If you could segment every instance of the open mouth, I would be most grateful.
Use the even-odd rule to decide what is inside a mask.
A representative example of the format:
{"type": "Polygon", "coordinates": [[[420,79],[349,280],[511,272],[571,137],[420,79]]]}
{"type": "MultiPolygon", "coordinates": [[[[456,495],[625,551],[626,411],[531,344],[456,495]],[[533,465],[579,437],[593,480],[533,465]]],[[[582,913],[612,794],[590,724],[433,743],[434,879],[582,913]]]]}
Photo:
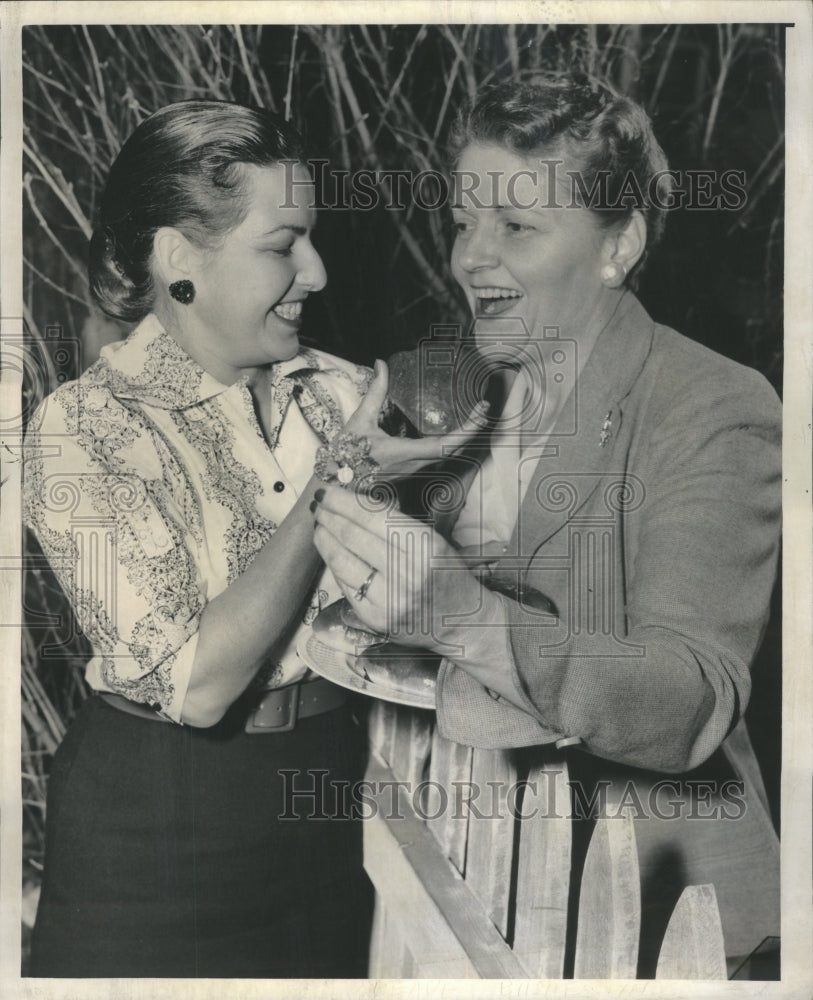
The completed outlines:
{"type": "Polygon", "coordinates": [[[495,316],[506,312],[511,309],[515,302],[522,297],[521,293],[513,289],[496,287],[480,287],[472,289],[475,296],[475,317],[495,316]]]}
{"type": "Polygon", "coordinates": [[[288,322],[298,322],[301,317],[303,305],[303,300],[281,302],[272,309],[275,315],[288,322]]]}

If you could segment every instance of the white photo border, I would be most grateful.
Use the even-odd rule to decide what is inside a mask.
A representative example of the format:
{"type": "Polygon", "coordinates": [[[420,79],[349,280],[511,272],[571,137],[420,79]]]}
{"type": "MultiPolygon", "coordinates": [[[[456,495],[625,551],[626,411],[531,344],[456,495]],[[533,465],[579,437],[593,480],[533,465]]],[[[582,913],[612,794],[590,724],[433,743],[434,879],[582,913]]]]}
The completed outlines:
{"type": "MultiPolygon", "coordinates": [[[[784,387],[783,754],[781,789],[782,861],[782,978],[779,982],[554,981],[406,980],[386,981],[58,980],[20,978],[21,852],[22,808],[19,763],[21,733],[19,676],[21,581],[14,568],[21,565],[19,440],[0,439],[3,488],[0,516],[0,627],[0,737],[2,741],[0,810],[0,990],[9,998],[191,998],[374,998],[609,997],[809,997],[813,991],[813,868],[811,864],[811,779],[813,772],[813,690],[811,610],[813,606],[811,475],[811,413],[813,409],[813,284],[810,279],[810,235],[813,228],[813,105],[811,97],[812,6],[804,0],[782,0],[769,4],[747,0],[681,0],[664,4],[647,0],[562,2],[427,2],[420,0],[383,4],[354,0],[279,0],[275,2],[183,2],[68,0],[64,2],[0,2],[2,146],[0,153],[0,311],[3,339],[22,335],[22,27],[31,24],[370,23],[492,23],[676,23],[775,22],[788,24],[786,106],[785,361],[784,387]]],[[[21,373],[3,352],[0,391],[0,431],[21,409],[21,373]]]]}

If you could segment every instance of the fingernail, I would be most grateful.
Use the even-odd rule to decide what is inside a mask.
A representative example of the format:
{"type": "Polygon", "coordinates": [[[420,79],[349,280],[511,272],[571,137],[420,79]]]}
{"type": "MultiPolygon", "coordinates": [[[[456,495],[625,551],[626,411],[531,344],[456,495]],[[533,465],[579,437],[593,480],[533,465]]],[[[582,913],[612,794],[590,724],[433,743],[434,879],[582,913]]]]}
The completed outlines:
{"type": "Polygon", "coordinates": [[[317,502],[318,501],[314,500],[309,504],[309,510],[312,514],[314,512],[317,506],[317,502]]]}
{"type": "Polygon", "coordinates": [[[320,488],[314,493],[315,502],[320,502],[324,499],[325,493],[324,489],[320,488]]]}

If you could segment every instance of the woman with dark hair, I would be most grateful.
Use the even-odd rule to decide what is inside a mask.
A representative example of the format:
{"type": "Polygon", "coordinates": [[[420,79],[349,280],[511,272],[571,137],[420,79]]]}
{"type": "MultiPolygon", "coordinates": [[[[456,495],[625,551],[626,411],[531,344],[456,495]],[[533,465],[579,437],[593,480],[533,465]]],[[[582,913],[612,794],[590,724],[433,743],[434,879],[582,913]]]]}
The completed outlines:
{"type": "Polygon", "coordinates": [[[624,804],[633,814],[640,858],[643,904],[640,976],[652,975],[666,921],[686,884],[714,883],[731,966],[779,930],[777,839],[743,717],[750,693],[749,670],[765,627],[776,565],[780,524],[780,413],[777,397],[763,377],[650,320],[630,287],[662,229],[673,180],[644,110],[600,86],[559,76],[497,86],[460,111],[453,135],[457,198],[452,269],[470,305],[479,364],[456,373],[461,398],[493,368],[503,401],[483,446],[458,455],[453,470],[461,502],[430,525],[417,521],[388,536],[386,512],[372,513],[349,493],[329,484],[317,509],[315,543],[360,618],[375,632],[397,633],[399,643],[425,645],[444,657],[437,682],[438,727],[449,740],[485,748],[530,748],[515,759],[526,766],[566,759],[572,783],[574,816],[594,819],[594,803],[624,804]],[[544,595],[557,614],[546,614],[534,591],[544,595]],[[419,566],[409,555],[419,551],[433,555],[419,566]],[[375,571],[360,600],[356,586],[375,571]]]}
{"type": "Polygon", "coordinates": [[[32,945],[32,973],[37,976],[363,977],[368,909],[358,824],[345,818],[333,783],[354,781],[363,763],[344,690],[311,675],[295,650],[320,607],[340,594],[312,545],[313,469],[319,447],[352,480],[373,469],[409,469],[441,454],[437,442],[389,438],[377,425],[387,389],[385,365],[376,373],[298,343],[303,303],[326,283],[324,267],[312,243],[314,195],[297,131],[265,111],[220,102],[190,101],[165,107],[140,124],[112,165],[90,251],[90,285],[105,313],[138,324],[126,340],[109,346],[80,378],[57,389],[34,416],[27,441],[25,492],[28,521],[66,591],[95,654],[86,671],[92,692],[56,754],[49,780],[44,882],[32,945]]]}

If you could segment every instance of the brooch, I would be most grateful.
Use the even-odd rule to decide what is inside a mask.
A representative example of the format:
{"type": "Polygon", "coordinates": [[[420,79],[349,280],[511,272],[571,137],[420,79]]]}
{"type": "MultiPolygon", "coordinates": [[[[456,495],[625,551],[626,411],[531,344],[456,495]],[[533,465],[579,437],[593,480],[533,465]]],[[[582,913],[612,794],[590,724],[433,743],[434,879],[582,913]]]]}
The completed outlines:
{"type": "Polygon", "coordinates": [[[612,411],[608,411],[605,417],[602,427],[600,437],[600,446],[605,447],[612,434],[612,422],[611,417],[612,411]]]}

